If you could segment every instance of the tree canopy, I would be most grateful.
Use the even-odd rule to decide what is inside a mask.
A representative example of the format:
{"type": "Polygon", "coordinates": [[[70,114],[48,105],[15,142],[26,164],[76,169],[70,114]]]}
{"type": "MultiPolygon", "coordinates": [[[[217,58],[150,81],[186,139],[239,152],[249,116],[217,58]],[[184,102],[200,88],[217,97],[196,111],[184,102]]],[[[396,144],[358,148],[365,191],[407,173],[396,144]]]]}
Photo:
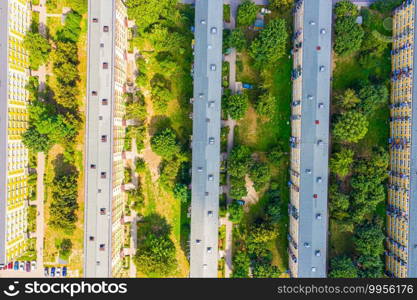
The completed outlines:
{"type": "Polygon", "coordinates": [[[180,149],[175,132],[169,128],[165,128],[156,133],[151,139],[151,147],[154,152],[159,155],[166,159],[171,159],[175,154],[179,153],[180,149]]]}
{"type": "Polygon", "coordinates": [[[368,130],[368,126],[369,124],[366,118],[362,113],[355,111],[350,111],[345,113],[344,113],[339,117],[334,126],[333,131],[334,136],[338,139],[343,142],[349,142],[356,143],[362,139],[363,139],[366,134],[368,130]]]}
{"type": "Polygon", "coordinates": [[[222,103],[225,111],[231,118],[235,120],[239,120],[243,118],[245,115],[248,109],[249,105],[249,100],[247,94],[243,93],[244,94],[234,94],[229,96],[224,99],[223,103],[222,103]]]}
{"type": "Polygon", "coordinates": [[[330,264],[330,270],[329,277],[332,278],[357,278],[358,276],[358,271],[353,262],[352,259],[347,256],[343,255],[341,256],[335,257],[331,259],[330,264]]]}
{"type": "Polygon", "coordinates": [[[276,64],[279,59],[285,54],[288,37],[288,32],[285,20],[276,18],[270,21],[266,26],[260,33],[258,37],[254,40],[250,46],[249,51],[250,56],[254,59],[255,68],[256,67],[260,69],[268,65],[272,65],[276,64]]]}
{"type": "Polygon", "coordinates": [[[39,67],[47,62],[51,50],[51,46],[48,40],[41,35],[42,34],[32,32],[28,32],[25,37],[24,43],[24,47],[29,51],[29,55],[30,67],[33,70],[37,70],[39,67]]]}
{"type": "Polygon", "coordinates": [[[259,8],[255,3],[250,0],[245,0],[239,5],[237,15],[237,25],[240,26],[249,26],[253,24],[256,19],[257,14],[259,10],[259,8]]]}

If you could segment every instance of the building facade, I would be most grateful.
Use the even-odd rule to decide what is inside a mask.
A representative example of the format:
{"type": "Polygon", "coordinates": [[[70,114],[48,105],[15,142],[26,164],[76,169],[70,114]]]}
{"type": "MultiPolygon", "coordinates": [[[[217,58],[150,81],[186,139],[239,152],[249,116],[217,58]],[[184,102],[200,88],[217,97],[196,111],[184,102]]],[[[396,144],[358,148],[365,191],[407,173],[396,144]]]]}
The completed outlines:
{"type": "Polygon", "coordinates": [[[387,216],[386,263],[387,275],[391,277],[417,277],[417,192],[416,188],[417,180],[417,163],[416,159],[417,151],[417,107],[414,103],[417,98],[417,86],[412,71],[417,68],[417,62],[414,52],[414,44],[416,25],[416,6],[414,0],[407,0],[393,12],[393,37],[392,62],[391,87],[390,118],[390,136],[389,140],[390,150],[390,161],[387,216]]]}
{"type": "Polygon", "coordinates": [[[88,58],[86,158],[85,207],[85,258],[84,269],[85,277],[119,277],[122,271],[124,234],[123,215],[126,199],[126,194],[123,190],[124,168],[122,153],[123,149],[125,129],[123,122],[125,111],[124,98],[126,81],[128,36],[127,10],[122,0],[104,0],[98,1],[90,0],[89,5],[88,58]]]}
{"type": "Polygon", "coordinates": [[[0,125],[0,265],[5,264],[23,254],[27,246],[27,214],[29,197],[28,178],[28,151],[23,144],[21,136],[27,128],[28,122],[28,92],[25,88],[29,78],[29,59],[28,54],[23,45],[25,35],[30,25],[31,15],[31,9],[27,0],[2,0],[0,4],[0,125]]]}
{"type": "Polygon", "coordinates": [[[331,70],[331,47],[332,1],[324,0],[300,0],[295,5],[294,12],[293,63],[292,77],[293,83],[293,93],[291,123],[292,131],[290,139],[291,154],[290,177],[289,185],[290,189],[290,202],[289,206],[290,224],[288,237],[289,243],[289,271],[291,277],[326,277],[327,271],[327,239],[328,222],[327,203],[329,135],[330,82],[331,70]]]}

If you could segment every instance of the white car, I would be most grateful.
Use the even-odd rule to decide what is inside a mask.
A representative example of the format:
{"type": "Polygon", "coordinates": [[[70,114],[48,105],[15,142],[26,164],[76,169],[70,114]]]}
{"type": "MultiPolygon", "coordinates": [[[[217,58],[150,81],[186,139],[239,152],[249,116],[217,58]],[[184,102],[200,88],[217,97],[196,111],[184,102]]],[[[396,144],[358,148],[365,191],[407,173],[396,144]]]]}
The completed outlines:
{"type": "Polygon", "coordinates": [[[21,271],[25,271],[25,262],[19,262],[19,270],[21,271]]]}
{"type": "Polygon", "coordinates": [[[57,267],[55,272],[55,276],[58,277],[62,276],[61,275],[61,268],[59,267],[57,267]]]}
{"type": "Polygon", "coordinates": [[[31,264],[31,271],[35,271],[36,269],[36,261],[32,261],[31,264]]]}

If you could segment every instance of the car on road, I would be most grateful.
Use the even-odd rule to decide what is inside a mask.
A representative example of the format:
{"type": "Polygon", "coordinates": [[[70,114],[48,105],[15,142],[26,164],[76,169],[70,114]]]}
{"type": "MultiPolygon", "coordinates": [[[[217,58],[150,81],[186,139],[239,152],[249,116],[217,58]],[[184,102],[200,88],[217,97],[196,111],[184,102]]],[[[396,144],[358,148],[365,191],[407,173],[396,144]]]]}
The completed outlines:
{"type": "Polygon", "coordinates": [[[14,264],[14,268],[12,269],[17,270],[19,269],[19,263],[17,260],[14,264]]]}
{"type": "Polygon", "coordinates": [[[62,268],[58,267],[57,266],[56,271],[55,273],[56,277],[60,277],[61,275],[61,269],[62,268]]]}
{"type": "Polygon", "coordinates": [[[52,267],[50,273],[51,277],[54,277],[55,275],[55,267],[52,267]]]}
{"type": "Polygon", "coordinates": [[[63,267],[62,270],[62,276],[65,277],[67,276],[67,267],[63,267]]]}
{"type": "Polygon", "coordinates": [[[24,271],[25,269],[25,262],[20,262],[19,265],[19,269],[20,271],[24,271]]]}
{"type": "Polygon", "coordinates": [[[36,261],[32,261],[31,264],[31,271],[35,271],[36,269],[36,261]]]}
{"type": "Polygon", "coordinates": [[[49,276],[49,269],[50,268],[46,267],[44,269],[44,276],[47,277],[49,276]]]}

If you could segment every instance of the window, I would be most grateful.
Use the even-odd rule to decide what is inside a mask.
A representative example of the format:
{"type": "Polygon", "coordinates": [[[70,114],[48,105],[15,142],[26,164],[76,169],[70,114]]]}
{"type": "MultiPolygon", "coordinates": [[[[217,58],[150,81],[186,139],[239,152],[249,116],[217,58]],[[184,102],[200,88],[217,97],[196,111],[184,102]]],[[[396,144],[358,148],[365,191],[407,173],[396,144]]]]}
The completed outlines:
{"type": "Polygon", "coordinates": [[[108,99],[102,99],[102,105],[108,105],[108,99]]]}
{"type": "Polygon", "coordinates": [[[109,27],[107,26],[103,26],[103,32],[109,32],[109,27]]]}
{"type": "Polygon", "coordinates": [[[98,23],[98,18],[94,18],[92,19],[93,23],[98,23]]]}

